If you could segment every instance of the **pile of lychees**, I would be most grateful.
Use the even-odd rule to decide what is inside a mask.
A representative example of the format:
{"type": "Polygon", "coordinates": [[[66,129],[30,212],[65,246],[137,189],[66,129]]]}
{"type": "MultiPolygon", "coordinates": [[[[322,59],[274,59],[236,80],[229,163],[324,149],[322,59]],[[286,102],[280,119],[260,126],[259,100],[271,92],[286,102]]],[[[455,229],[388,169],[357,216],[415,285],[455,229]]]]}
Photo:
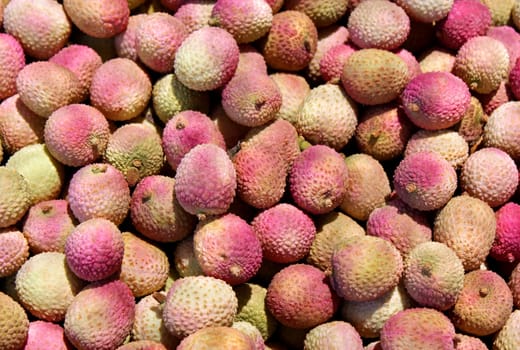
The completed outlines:
{"type": "Polygon", "coordinates": [[[520,215],[520,0],[0,0],[0,350],[484,350],[520,350],[520,215]]]}

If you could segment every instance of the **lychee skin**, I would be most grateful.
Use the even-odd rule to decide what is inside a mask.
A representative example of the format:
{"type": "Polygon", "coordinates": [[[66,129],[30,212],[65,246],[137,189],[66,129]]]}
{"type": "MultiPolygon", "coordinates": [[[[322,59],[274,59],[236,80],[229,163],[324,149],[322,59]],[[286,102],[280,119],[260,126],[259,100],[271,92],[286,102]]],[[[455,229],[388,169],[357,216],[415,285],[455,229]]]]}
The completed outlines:
{"type": "Polygon", "coordinates": [[[393,184],[396,192],[400,199],[410,206],[415,209],[426,211],[438,209],[445,205],[453,195],[457,187],[457,175],[454,169],[448,161],[438,154],[433,152],[424,151],[411,154],[403,159],[399,164],[394,173],[393,184]]]}
{"type": "Polygon", "coordinates": [[[304,264],[292,264],[275,274],[270,283],[267,290],[266,301],[267,308],[280,323],[288,327],[300,329],[304,329],[313,327],[325,322],[330,319],[337,309],[339,305],[339,298],[329,285],[328,280],[324,272],[313,266],[304,264]]]}
{"type": "Polygon", "coordinates": [[[138,231],[145,236],[155,241],[162,242],[173,242],[181,240],[193,232],[196,222],[196,218],[182,209],[175,196],[174,187],[175,182],[173,178],[160,175],[153,175],[144,178],[138,183],[132,193],[132,197],[130,205],[130,215],[133,224],[138,231]]]}
{"type": "Polygon", "coordinates": [[[110,135],[110,131],[108,122],[102,113],[95,108],[88,105],[80,104],[71,104],[62,107],[52,113],[47,120],[44,130],[44,138],[47,148],[53,157],[63,164],[73,167],[79,167],[92,163],[100,158],[103,154],[106,148],[110,135]]]}
{"type": "Polygon", "coordinates": [[[236,178],[236,173],[232,161],[224,150],[218,146],[213,144],[202,144],[196,146],[185,155],[177,168],[174,187],[177,198],[181,206],[189,213],[196,215],[200,214],[207,215],[216,215],[225,213],[228,209],[235,195],[237,185],[236,178]]]}
{"type": "Polygon", "coordinates": [[[72,177],[69,183],[67,198],[71,209],[75,217],[81,222],[97,217],[109,219],[117,225],[121,224],[127,215],[131,199],[129,186],[123,174],[115,168],[109,164],[103,163],[94,163],[85,166],[77,170],[72,177]]]}
{"type": "Polygon", "coordinates": [[[0,74],[2,77],[0,84],[0,100],[3,100],[17,93],[16,84],[16,77],[18,73],[25,65],[25,55],[21,44],[16,39],[16,38],[8,34],[0,33],[0,51],[4,52],[0,60],[0,74]]]}
{"type": "Polygon", "coordinates": [[[466,42],[471,38],[482,35],[485,35],[492,23],[491,13],[488,7],[480,1],[468,0],[459,0],[454,2],[452,7],[447,16],[438,24],[437,35],[441,43],[446,47],[450,49],[457,50],[466,42]]]}
{"type": "Polygon", "coordinates": [[[13,35],[21,44],[26,54],[38,60],[46,60],[63,48],[69,39],[71,32],[71,23],[61,4],[55,1],[49,0],[14,0],[7,3],[5,2],[3,27],[6,33],[13,35]]]}
{"type": "Polygon", "coordinates": [[[80,0],[63,0],[64,10],[73,23],[84,33],[95,38],[110,38],[124,31],[128,24],[128,20],[130,15],[130,9],[126,0],[113,0],[109,2],[101,0],[97,0],[85,2],[80,0]]]}
{"type": "Polygon", "coordinates": [[[479,150],[469,156],[462,169],[460,179],[462,189],[472,196],[476,197],[486,202],[492,207],[496,207],[506,203],[515,192],[519,181],[518,170],[512,158],[505,152],[497,148],[491,147],[487,147],[479,150]]]}
{"type": "Polygon", "coordinates": [[[65,315],[64,328],[66,337],[76,348],[84,350],[108,350],[116,348],[123,343],[126,337],[130,334],[135,315],[135,302],[131,290],[124,282],[117,280],[104,280],[87,285],[73,300],[65,315]]]}
{"type": "Polygon", "coordinates": [[[32,253],[36,254],[47,251],[51,251],[64,252],[64,249],[67,236],[71,233],[75,226],[75,223],[67,201],[63,199],[57,199],[55,200],[43,201],[36,204],[30,208],[23,224],[23,232],[28,241],[32,253]]]}
{"type": "Polygon", "coordinates": [[[194,252],[197,260],[201,268],[205,275],[215,277],[223,280],[231,285],[237,285],[246,282],[254,276],[259,269],[262,262],[262,247],[259,239],[251,226],[245,220],[234,214],[229,213],[220,217],[200,222],[194,233],[194,252]]]}
{"type": "Polygon", "coordinates": [[[304,69],[309,63],[316,52],[318,39],[318,35],[316,27],[310,18],[302,12],[292,10],[288,10],[277,13],[273,17],[271,29],[264,39],[262,47],[262,52],[268,66],[274,69],[289,71],[298,71],[304,69]]]}
{"type": "Polygon", "coordinates": [[[471,94],[468,87],[463,80],[450,73],[442,72],[430,72],[421,74],[416,77],[409,82],[401,95],[401,101],[403,105],[405,113],[414,124],[424,129],[431,130],[445,129],[454,125],[463,117],[469,107],[471,94]]]}
{"type": "Polygon", "coordinates": [[[72,71],[78,78],[82,89],[81,100],[86,99],[89,93],[90,86],[94,72],[98,67],[102,65],[102,60],[99,54],[92,48],[86,45],[72,44],[62,49],[50,58],[49,61],[59,64],[72,71]]]}
{"type": "Polygon", "coordinates": [[[215,27],[204,27],[189,34],[177,50],[174,65],[174,71],[179,81],[192,90],[201,91],[209,91],[225,86],[233,76],[237,67],[239,58],[239,47],[232,35],[223,29],[215,27]]]}
{"type": "Polygon", "coordinates": [[[97,281],[108,277],[115,273],[121,266],[123,258],[123,241],[121,233],[115,224],[108,220],[99,218],[95,218],[83,222],[76,227],[74,229],[67,238],[64,251],[68,265],[75,274],[82,279],[88,281],[97,281]]]}
{"type": "Polygon", "coordinates": [[[520,205],[513,202],[508,202],[497,210],[495,213],[496,219],[496,234],[494,242],[490,252],[490,256],[500,261],[505,261],[512,262],[520,260],[520,205]]]}
{"type": "Polygon", "coordinates": [[[316,233],[316,228],[311,218],[302,211],[291,204],[285,203],[281,203],[263,211],[254,218],[251,224],[256,234],[262,243],[263,258],[280,263],[293,263],[305,257],[309,252],[316,233]]]}
{"type": "Polygon", "coordinates": [[[29,330],[26,344],[24,350],[54,349],[55,350],[70,350],[70,343],[66,340],[62,326],[61,325],[50,322],[38,320],[29,323],[29,330]]]}
{"type": "Polygon", "coordinates": [[[348,173],[347,167],[342,156],[332,148],[322,145],[315,145],[306,149],[297,157],[292,166],[289,177],[290,192],[297,205],[304,210],[313,214],[323,214],[331,211],[342,203],[346,190],[346,184],[348,173]]]}

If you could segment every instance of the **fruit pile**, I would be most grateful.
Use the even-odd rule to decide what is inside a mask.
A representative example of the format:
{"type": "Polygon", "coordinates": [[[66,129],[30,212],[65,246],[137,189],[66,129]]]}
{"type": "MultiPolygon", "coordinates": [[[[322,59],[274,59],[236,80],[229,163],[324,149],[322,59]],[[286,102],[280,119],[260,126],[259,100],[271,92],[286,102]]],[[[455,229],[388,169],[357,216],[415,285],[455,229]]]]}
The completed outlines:
{"type": "Polygon", "coordinates": [[[0,350],[263,350],[326,350],[330,349],[375,350],[519,350],[520,346],[520,189],[520,0],[0,0],[0,350]]]}

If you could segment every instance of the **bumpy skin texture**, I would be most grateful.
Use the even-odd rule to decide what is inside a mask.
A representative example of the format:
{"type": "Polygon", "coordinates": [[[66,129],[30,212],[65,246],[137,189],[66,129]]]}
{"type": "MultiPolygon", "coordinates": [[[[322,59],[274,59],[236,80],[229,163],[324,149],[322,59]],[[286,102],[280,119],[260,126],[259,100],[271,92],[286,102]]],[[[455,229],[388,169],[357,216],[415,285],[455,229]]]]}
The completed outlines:
{"type": "MultiPolygon", "coordinates": [[[[490,27],[486,34],[488,36],[496,39],[503,43],[508,51],[510,60],[510,69],[514,66],[518,57],[520,57],[520,35],[512,26],[504,25],[494,26],[490,27]]],[[[498,2],[494,1],[497,3],[502,3],[498,2]]]]}
{"type": "Polygon", "coordinates": [[[455,56],[450,50],[436,46],[427,50],[423,53],[418,56],[419,64],[423,73],[432,72],[451,72],[455,61],[455,56]]]}
{"type": "Polygon", "coordinates": [[[44,348],[59,350],[70,350],[70,343],[66,340],[62,326],[51,322],[37,320],[29,323],[28,335],[24,350],[36,350],[44,348]]]}
{"type": "Polygon", "coordinates": [[[483,336],[492,334],[501,329],[506,322],[513,309],[513,299],[511,291],[504,279],[494,272],[489,270],[475,270],[465,275],[464,280],[464,285],[450,314],[455,327],[467,333],[478,336],[483,336]]]}
{"type": "Polygon", "coordinates": [[[239,56],[239,50],[238,45],[232,35],[223,29],[215,27],[204,27],[189,34],[177,50],[174,65],[174,71],[180,82],[192,90],[201,91],[205,91],[214,90],[224,86],[232,78],[238,64],[239,56]]]}
{"type": "Polygon", "coordinates": [[[396,4],[403,8],[411,19],[421,22],[428,23],[439,21],[448,15],[454,3],[454,0],[441,0],[433,1],[411,0],[395,0],[396,4]]]}
{"type": "Polygon", "coordinates": [[[508,283],[509,288],[510,287],[513,297],[514,307],[517,308],[520,304],[520,268],[518,264],[513,270],[510,275],[508,283]]]}
{"type": "Polygon", "coordinates": [[[333,321],[331,322],[325,323],[315,327],[309,331],[306,335],[304,343],[304,350],[316,350],[330,348],[337,346],[355,350],[363,350],[363,345],[361,337],[353,326],[346,322],[342,321],[333,321]]]}
{"type": "Polygon", "coordinates": [[[400,252],[404,258],[416,245],[432,240],[432,231],[427,217],[423,212],[413,209],[397,198],[390,201],[385,205],[379,208],[374,209],[370,214],[366,223],[367,234],[389,240],[400,252]]]}
{"type": "Polygon", "coordinates": [[[282,95],[282,104],[279,111],[278,110],[277,118],[285,119],[292,124],[295,125],[297,119],[298,111],[302,102],[310,91],[309,83],[305,79],[305,78],[295,74],[278,72],[269,75],[279,88],[282,95]]]}
{"type": "Polygon", "coordinates": [[[265,346],[264,341],[260,332],[254,325],[246,321],[234,321],[232,327],[233,328],[238,330],[242,332],[250,338],[254,345],[254,350],[264,350],[265,346]]]}
{"type": "Polygon", "coordinates": [[[405,157],[411,154],[423,151],[433,151],[440,154],[444,158],[456,169],[460,169],[469,156],[469,146],[465,139],[457,132],[450,129],[444,130],[420,130],[413,134],[409,139],[404,153],[405,157]]]}
{"type": "Polygon", "coordinates": [[[68,104],[81,102],[81,86],[78,78],[72,71],[56,63],[45,61],[36,61],[25,66],[19,73],[16,80],[16,85],[21,101],[32,111],[41,117],[48,118],[50,114],[59,108],[68,104]]]}
{"type": "Polygon", "coordinates": [[[313,144],[320,144],[328,146],[338,151],[347,144],[354,134],[357,124],[357,107],[355,103],[345,92],[339,85],[331,84],[324,84],[316,87],[311,90],[301,105],[295,122],[295,126],[299,133],[309,142],[313,144]]]}
{"type": "Polygon", "coordinates": [[[350,240],[365,235],[364,228],[351,218],[340,212],[334,211],[321,216],[315,219],[316,231],[317,231],[306,260],[310,264],[314,265],[323,271],[329,271],[331,267],[331,258],[334,250],[350,240]]]}
{"type": "MultiPolygon", "coordinates": [[[[348,7],[348,0],[343,0],[331,2],[320,0],[317,1],[313,0],[287,0],[282,3],[286,9],[300,11],[306,14],[314,23],[319,28],[331,25],[338,21],[346,12],[348,7]]],[[[265,2],[269,2],[269,0],[265,2]]]]}
{"type": "Polygon", "coordinates": [[[234,198],[237,184],[236,179],[236,173],[232,162],[226,152],[221,148],[213,144],[202,144],[194,147],[184,156],[179,165],[175,177],[175,184],[174,188],[180,205],[189,213],[195,215],[201,214],[206,215],[216,215],[225,213],[229,207],[234,198]]]}
{"type": "Polygon", "coordinates": [[[487,94],[476,94],[486,114],[489,115],[497,108],[503,104],[507,103],[514,99],[514,97],[511,91],[510,84],[505,80],[503,80],[497,89],[487,94]]]}
{"type": "Polygon", "coordinates": [[[362,3],[352,11],[349,17],[347,27],[349,31],[349,39],[356,45],[361,48],[374,48],[392,50],[401,46],[407,38],[410,31],[410,20],[405,11],[397,5],[388,1],[382,0],[376,0],[369,2],[362,3]]]}
{"type": "Polygon", "coordinates": [[[124,250],[119,277],[120,280],[126,283],[135,297],[141,297],[157,291],[164,287],[168,277],[168,273],[170,268],[167,256],[163,251],[154,245],[145,241],[133,234],[125,231],[122,235],[122,240],[124,244],[124,250]]]}
{"type": "Polygon", "coordinates": [[[83,282],[70,270],[66,263],[65,254],[57,252],[45,252],[33,256],[24,263],[17,273],[15,281],[15,289],[20,302],[28,312],[40,319],[51,322],[59,322],[63,320],[67,310],[75,297],[80,291],[83,286],[83,282]]]}
{"type": "Polygon", "coordinates": [[[492,0],[481,0],[490,10],[492,16],[493,26],[502,26],[510,23],[511,12],[515,2],[514,0],[504,0],[500,1],[492,0]]]}
{"type": "Polygon", "coordinates": [[[319,64],[320,68],[320,74],[324,81],[329,82],[339,82],[342,73],[343,67],[346,61],[351,54],[356,51],[355,47],[349,44],[340,44],[335,46],[327,51],[320,60],[319,64]]]}
{"type": "Polygon", "coordinates": [[[137,28],[136,31],[135,43],[137,56],[144,64],[155,72],[163,73],[172,72],[175,58],[175,54],[182,41],[187,37],[188,33],[184,25],[181,21],[169,14],[161,12],[157,12],[147,16],[137,28]]]}
{"type": "Polygon", "coordinates": [[[173,242],[181,240],[193,232],[196,222],[195,217],[188,213],[181,207],[176,198],[174,188],[175,182],[173,178],[160,175],[153,175],[144,178],[138,183],[132,193],[132,197],[130,205],[130,217],[135,228],[143,235],[155,241],[162,242],[173,242]]]}
{"type": "Polygon", "coordinates": [[[456,124],[465,114],[470,103],[470,99],[471,95],[468,87],[463,80],[450,73],[444,72],[431,72],[420,74],[411,80],[405,88],[400,97],[403,108],[406,114],[413,123],[419,127],[428,130],[436,130],[448,128],[456,124]]]}
{"type": "Polygon", "coordinates": [[[0,291],[0,348],[7,350],[18,350],[24,348],[28,335],[29,325],[29,321],[26,313],[22,306],[9,296],[0,291]]]}
{"type": "Polygon", "coordinates": [[[408,205],[415,209],[426,211],[438,209],[445,205],[453,195],[457,187],[457,175],[454,169],[448,161],[438,154],[431,151],[412,153],[403,159],[399,164],[394,173],[393,182],[394,188],[398,196],[402,200],[408,205]]]}
{"type": "Polygon", "coordinates": [[[356,241],[351,241],[334,251],[331,262],[332,266],[332,272],[331,281],[338,295],[346,300],[353,301],[368,301],[377,299],[394,288],[398,283],[401,277],[403,270],[403,263],[402,258],[399,252],[390,242],[378,237],[368,236],[362,236],[356,241]]]}
{"type": "Polygon", "coordinates": [[[429,349],[444,350],[453,349],[453,339],[455,336],[455,330],[453,325],[447,317],[440,312],[433,309],[423,308],[410,308],[393,315],[384,325],[381,332],[381,344],[383,349],[393,349],[397,350],[426,348],[429,349]]]}
{"type": "Polygon", "coordinates": [[[100,158],[103,154],[109,141],[110,131],[108,122],[102,113],[95,108],[84,104],[71,104],[60,108],[50,115],[45,124],[44,133],[44,140],[47,147],[52,156],[65,165],[75,167],[79,167],[92,163],[100,158]]]}
{"type": "Polygon", "coordinates": [[[211,16],[213,6],[215,5],[215,1],[211,0],[192,0],[183,3],[174,14],[174,16],[185,24],[188,34],[203,27],[208,26],[209,20],[211,16]]]}
{"type": "Polygon", "coordinates": [[[130,60],[137,61],[138,59],[136,47],[136,35],[138,26],[147,19],[147,13],[141,13],[130,16],[125,30],[115,36],[113,40],[114,44],[114,48],[118,57],[132,59],[130,60]]]}
{"type": "Polygon", "coordinates": [[[0,278],[6,277],[15,274],[24,263],[29,256],[29,246],[22,232],[19,231],[14,228],[10,228],[0,229],[0,278]]]}
{"type": "Polygon", "coordinates": [[[495,215],[491,207],[483,201],[470,196],[463,195],[454,197],[439,211],[435,218],[433,229],[433,240],[444,243],[454,250],[463,263],[465,270],[468,271],[478,269],[485,260],[493,243],[495,236],[496,222],[495,215]]]}
{"type": "Polygon", "coordinates": [[[516,64],[516,61],[515,63],[511,65],[511,69],[509,73],[508,80],[510,85],[511,91],[518,100],[518,96],[520,96],[520,63],[516,64]]]}
{"type": "Polygon", "coordinates": [[[384,205],[391,192],[389,180],[387,175],[381,163],[372,157],[362,153],[357,153],[346,157],[345,161],[348,170],[347,191],[343,200],[340,206],[341,210],[353,218],[363,221],[366,221],[373,210],[384,205]]]}
{"type": "Polygon", "coordinates": [[[105,218],[113,222],[117,225],[121,224],[127,215],[129,209],[129,205],[131,200],[129,186],[122,173],[111,165],[104,163],[93,163],[78,169],[73,175],[69,183],[67,198],[71,209],[75,217],[81,222],[85,221],[91,218],[98,217],[105,218]]]}
{"type": "Polygon", "coordinates": [[[167,350],[167,348],[162,343],[148,340],[143,340],[139,341],[132,341],[123,345],[122,345],[115,350],[167,350]]]}
{"type": "Polygon", "coordinates": [[[348,40],[349,34],[348,29],[344,25],[334,24],[324,28],[320,28],[318,35],[318,39],[316,51],[305,70],[306,78],[313,84],[321,83],[320,61],[327,52],[334,47],[341,44],[345,44],[348,40]]]}
{"type": "Polygon", "coordinates": [[[474,147],[480,143],[482,134],[486,123],[487,123],[488,117],[485,113],[482,105],[476,97],[472,96],[471,98],[470,105],[466,113],[461,120],[454,128],[468,143],[472,147],[474,147]]]}
{"type": "Polygon", "coordinates": [[[115,224],[108,220],[100,218],[94,218],[83,222],[74,228],[66,240],[64,251],[68,265],[73,272],[80,278],[87,281],[96,281],[106,278],[110,276],[120,269],[123,258],[123,253],[124,247],[121,233],[115,224]]]}
{"type": "Polygon", "coordinates": [[[498,148],[506,152],[515,160],[520,160],[520,146],[517,141],[520,136],[520,122],[514,116],[520,112],[520,102],[515,101],[511,101],[500,106],[493,111],[489,117],[484,129],[484,142],[485,146],[498,148]]]}
{"type": "Polygon", "coordinates": [[[493,343],[493,350],[512,350],[517,349],[520,345],[520,310],[514,310],[508,318],[506,323],[497,334],[497,335],[493,343]]]}
{"type": "Polygon", "coordinates": [[[0,32],[0,50],[4,53],[0,59],[0,75],[2,76],[2,80],[0,83],[0,100],[5,99],[17,93],[16,84],[16,78],[19,72],[25,65],[25,55],[22,46],[14,36],[0,32]]]}
{"type": "Polygon", "coordinates": [[[516,262],[520,257],[520,242],[519,238],[520,218],[520,205],[513,202],[508,202],[497,210],[495,214],[496,220],[496,233],[494,242],[489,255],[500,261],[516,262]]]}
{"type": "Polygon", "coordinates": [[[187,110],[180,112],[171,118],[165,125],[162,135],[162,146],[168,163],[174,171],[176,170],[181,160],[191,149],[197,145],[205,143],[212,143],[226,150],[226,145],[222,134],[218,129],[214,122],[205,114],[191,110],[187,110]]]}
{"type": "Polygon", "coordinates": [[[203,328],[215,326],[231,326],[234,318],[237,312],[238,302],[234,292],[231,286],[222,280],[207,276],[195,276],[178,279],[174,282],[168,292],[163,308],[163,319],[166,329],[176,337],[183,338],[203,328]]]}
{"type": "Polygon", "coordinates": [[[143,69],[137,65],[134,61],[126,58],[113,58],[103,63],[94,73],[91,84],[90,93],[92,106],[97,108],[104,114],[107,119],[117,121],[125,121],[134,118],[144,111],[150,99],[152,91],[152,87],[150,79],[143,69]]]}
{"type": "Polygon", "coordinates": [[[383,161],[393,159],[402,154],[413,129],[413,125],[407,117],[402,109],[393,104],[386,104],[379,106],[374,106],[366,108],[360,113],[358,120],[358,125],[355,132],[354,137],[357,146],[362,152],[370,155],[379,161],[383,161]]]}
{"type": "Polygon", "coordinates": [[[85,287],[74,299],[67,311],[64,323],[64,329],[66,337],[76,348],[84,350],[106,350],[113,349],[122,344],[125,339],[130,333],[135,315],[135,302],[131,292],[126,284],[118,280],[107,280],[93,283],[85,287]]]}
{"type": "Polygon", "coordinates": [[[248,322],[255,326],[260,332],[264,340],[268,339],[273,334],[277,327],[278,323],[276,320],[268,310],[265,301],[267,289],[259,285],[251,283],[245,283],[234,287],[234,289],[238,302],[238,310],[234,320],[235,322],[244,321],[248,322]]]}
{"type": "Polygon", "coordinates": [[[0,138],[4,153],[11,154],[28,145],[43,142],[44,128],[46,120],[33,112],[21,101],[19,95],[16,94],[0,102],[0,138]]]}
{"type": "Polygon", "coordinates": [[[204,275],[204,274],[196,258],[195,253],[193,247],[193,235],[190,235],[184,239],[176,244],[173,255],[174,257],[173,263],[177,273],[182,277],[204,275]]]}
{"type": "Polygon", "coordinates": [[[160,302],[152,294],[142,298],[136,303],[135,310],[135,317],[132,328],[131,334],[134,341],[153,341],[162,343],[168,350],[176,348],[179,342],[165,327],[162,318],[162,307],[160,302]]]}
{"type": "Polygon", "coordinates": [[[455,350],[486,350],[488,349],[486,345],[478,338],[461,334],[456,334],[454,341],[455,346],[455,350]]]}
{"type": "Polygon", "coordinates": [[[49,58],[61,49],[67,42],[71,33],[71,24],[61,4],[51,0],[15,0],[9,2],[4,11],[3,26],[6,32],[14,36],[20,42],[24,49],[25,53],[39,60],[45,60],[49,58]]]}
{"type": "Polygon", "coordinates": [[[282,104],[282,96],[276,84],[270,77],[263,73],[252,72],[243,73],[235,76],[223,89],[221,102],[224,109],[229,118],[238,124],[250,127],[254,127],[262,125],[274,120],[282,104]]]}
{"type": "Polygon", "coordinates": [[[94,72],[102,64],[102,60],[99,54],[93,49],[85,45],[72,44],[62,49],[50,58],[49,61],[59,64],[72,71],[79,79],[82,90],[82,101],[89,95],[90,86],[94,72]]]}
{"type": "Polygon", "coordinates": [[[408,82],[409,78],[409,74],[407,65],[404,60],[395,54],[386,50],[371,48],[366,49],[361,49],[351,54],[345,63],[341,77],[341,81],[346,93],[357,102],[367,105],[374,105],[383,104],[392,101],[400,95],[408,82]]]}
{"type": "Polygon", "coordinates": [[[293,71],[298,71],[304,69],[309,64],[317,49],[318,35],[316,27],[310,18],[302,12],[291,10],[287,10],[276,14],[273,17],[271,29],[265,38],[262,43],[262,52],[268,66],[276,70],[293,71]]]}
{"type": "Polygon", "coordinates": [[[462,189],[473,196],[483,200],[492,207],[496,207],[506,203],[515,192],[518,184],[518,170],[512,158],[505,152],[497,148],[491,147],[487,147],[481,149],[469,156],[463,167],[460,178],[462,189]]]}
{"type": "Polygon", "coordinates": [[[0,169],[0,217],[2,218],[0,221],[0,227],[7,227],[15,224],[22,218],[29,208],[32,203],[31,196],[29,190],[29,186],[27,182],[20,173],[13,169],[2,166],[0,169]]]}
{"type": "Polygon", "coordinates": [[[464,268],[461,261],[453,250],[443,243],[435,242],[427,242],[418,245],[410,251],[405,261],[404,277],[403,281],[407,291],[413,299],[422,306],[434,308],[441,311],[447,310],[454,305],[463,286],[464,274],[464,268]]]}
{"type": "Polygon", "coordinates": [[[246,43],[255,41],[265,35],[271,27],[273,16],[270,6],[263,0],[254,0],[245,2],[238,0],[218,0],[213,7],[209,23],[211,25],[220,27],[231,33],[238,43],[246,43]]]}
{"type": "Polygon", "coordinates": [[[139,123],[130,123],[120,127],[110,135],[104,156],[105,161],[112,165],[124,174],[127,181],[130,186],[134,186],[144,177],[158,174],[161,170],[164,162],[164,155],[160,135],[155,129],[139,123]]]}
{"type": "Polygon", "coordinates": [[[32,253],[36,254],[47,251],[51,251],[64,252],[65,242],[67,237],[75,227],[75,223],[67,201],[63,199],[57,199],[55,200],[43,201],[31,206],[23,223],[23,232],[28,241],[29,246],[32,253]]]}
{"type": "Polygon", "coordinates": [[[466,82],[470,89],[478,93],[484,94],[489,93],[499,88],[501,82],[507,78],[509,73],[509,55],[505,46],[499,40],[486,36],[477,36],[467,41],[458,51],[452,72],[466,82]]]}
{"type": "Polygon", "coordinates": [[[167,74],[156,81],[153,87],[152,96],[153,109],[161,121],[165,124],[173,117],[177,114],[183,111],[190,110],[199,111],[203,113],[209,113],[209,95],[205,92],[201,92],[189,89],[181,83],[174,74],[167,74]]]}
{"type": "Polygon", "coordinates": [[[33,204],[46,200],[57,199],[62,190],[64,182],[64,168],[62,164],[55,160],[49,152],[44,144],[31,144],[19,150],[10,157],[5,166],[15,169],[24,177],[28,184],[29,193],[33,204]]]}
{"type": "Polygon", "coordinates": [[[199,264],[205,275],[215,277],[223,280],[231,285],[237,285],[247,281],[256,274],[259,269],[262,262],[262,247],[261,242],[252,227],[245,220],[234,214],[229,213],[219,217],[200,222],[195,230],[193,238],[194,246],[194,253],[199,264]]]}
{"type": "Polygon", "coordinates": [[[378,298],[370,301],[357,302],[353,301],[348,301],[344,302],[341,311],[341,318],[353,325],[362,337],[367,338],[378,338],[381,330],[385,323],[390,317],[399,312],[413,306],[413,302],[403,286],[399,283],[395,288],[378,298]]]}
{"type": "Polygon", "coordinates": [[[239,62],[236,70],[234,75],[236,76],[240,74],[249,73],[253,71],[264,74],[267,74],[267,65],[261,53],[253,46],[249,44],[241,44],[239,47],[240,52],[239,57],[239,62]]]}
{"type": "Polygon", "coordinates": [[[248,350],[254,350],[255,346],[251,338],[239,330],[230,327],[216,326],[208,327],[201,329],[182,340],[176,350],[197,350],[221,348],[225,349],[248,350]]]}
{"type": "Polygon", "coordinates": [[[79,0],[65,0],[63,3],[64,9],[71,20],[83,33],[96,38],[110,38],[124,31],[128,24],[128,20],[130,15],[130,11],[127,0],[118,0],[107,2],[101,0],[97,0],[86,2],[79,0]]]}
{"type": "Polygon", "coordinates": [[[265,210],[257,215],[251,223],[253,229],[255,233],[259,238],[262,244],[263,258],[272,261],[280,263],[293,263],[303,258],[308,254],[316,233],[316,228],[312,219],[301,210],[290,204],[284,203],[280,204],[265,210]]]}
{"type": "Polygon", "coordinates": [[[269,284],[266,297],[266,305],[268,309],[277,320],[282,324],[288,327],[300,329],[304,329],[314,327],[325,322],[330,319],[338,308],[339,298],[332,289],[324,272],[315,267],[304,264],[292,264],[276,273],[269,284]]]}
{"type": "Polygon", "coordinates": [[[481,35],[485,35],[492,23],[491,13],[488,7],[480,1],[470,0],[456,0],[446,17],[439,23],[437,30],[437,35],[442,45],[450,49],[457,50],[466,42],[472,38],[481,35]]]}
{"type": "Polygon", "coordinates": [[[298,207],[312,214],[323,214],[331,211],[340,205],[346,193],[346,187],[348,176],[348,170],[343,158],[340,154],[330,147],[323,145],[314,145],[303,151],[295,160],[290,171],[289,178],[289,185],[291,194],[298,207]]]}

